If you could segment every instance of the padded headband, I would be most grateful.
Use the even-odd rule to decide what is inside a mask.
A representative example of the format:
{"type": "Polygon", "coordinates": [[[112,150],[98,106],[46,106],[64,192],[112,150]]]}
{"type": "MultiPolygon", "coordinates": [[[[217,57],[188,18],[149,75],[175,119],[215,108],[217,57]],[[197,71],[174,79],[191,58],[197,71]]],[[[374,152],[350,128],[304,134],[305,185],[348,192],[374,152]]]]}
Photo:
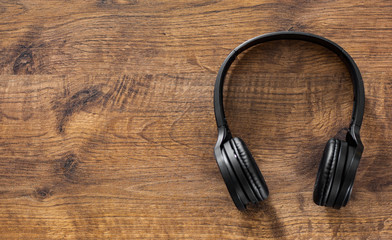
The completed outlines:
{"type": "Polygon", "coordinates": [[[342,48],[335,43],[325,38],[313,34],[298,32],[276,32],[262,35],[251,39],[243,43],[234,49],[227,57],[221,66],[218,73],[216,80],[214,92],[214,104],[215,116],[218,128],[223,127],[227,128],[227,123],[224,112],[223,103],[223,88],[224,80],[229,68],[237,56],[246,49],[261,43],[277,40],[300,40],[314,43],[323,46],[337,54],[345,64],[349,71],[353,83],[354,95],[354,100],[352,118],[349,129],[355,141],[359,136],[359,130],[361,126],[364,112],[365,96],[362,78],[359,70],[356,64],[349,54],[342,48]]]}

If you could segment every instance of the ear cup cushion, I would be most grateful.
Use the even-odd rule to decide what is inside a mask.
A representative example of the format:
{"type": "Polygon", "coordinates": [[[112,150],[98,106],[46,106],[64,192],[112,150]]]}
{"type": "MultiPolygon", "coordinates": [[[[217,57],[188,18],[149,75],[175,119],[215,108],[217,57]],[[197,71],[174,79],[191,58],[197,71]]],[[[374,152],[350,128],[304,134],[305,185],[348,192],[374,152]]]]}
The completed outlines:
{"type": "Polygon", "coordinates": [[[257,197],[260,201],[266,199],[269,194],[268,188],[264,179],[254,159],[249,150],[241,139],[236,137],[232,139],[233,146],[234,146],[236,151],[239,156],[240,163],[245,173],[254,192],[257,197]]]}
{"type": "Polygon", "coordinates": [[[236,155],[235,150],[232,145],[231,141],[227,141],[223,146],[224,146],[224,150],[227,157],[229,163],[235,174],[235,178],[237,182],[240,186],[242,190],[245,194],[247,198],[245,201],[241,201],[247,204],[250,200],[253,203],[257,203],[258,201],[257,197],[256,197],[244,172],[237,156],[236,155]]]}
{"type": "Polygon", "coordinates": [[[348,148],[348,143],[344,141],[341,141],[341,144],[339,153],[339,157],[338,157],[335,169],[335,173],[334,175],[332,184],[326,204],[327,207],[333,207],[337,198],[343,178],[343,174],[345,166],[347,160],[348,148]]]}
{"type": "Polygon", "coordinates": [[[341,145],[340,140],[332,138],[328,142],[324,150],[323,155],[318,171],[314,188],[313,199],[316,204],[323,206],[326,204],[328,197],[332,184],[336,166],[337,160],[339,156],[340,146],[341,145]]]}

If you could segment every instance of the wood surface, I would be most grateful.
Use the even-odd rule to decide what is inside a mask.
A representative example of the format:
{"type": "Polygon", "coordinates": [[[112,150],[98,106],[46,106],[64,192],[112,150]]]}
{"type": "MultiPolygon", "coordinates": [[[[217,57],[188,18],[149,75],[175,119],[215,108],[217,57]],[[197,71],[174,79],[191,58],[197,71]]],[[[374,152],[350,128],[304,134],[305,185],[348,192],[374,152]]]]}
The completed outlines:
{"type": "Polygon", "coordinates": [[[115,0],[86,1],[0,0],[0,239],[392,239],[392,152],[391,148],[392,130],[392,5],[389,0],[255,1],[175,1],[115,0]],[[226,189],[213,156],[213,149],[217,136],[212,100],[215,78],[220,65],[230,51],[245,40],[264,33],[282,30],[304,31],[320,35],[336,42],[348,51],[357,63],[363,75],[366,95],[365,115],[361,134],[365,149],[356,179],[352,197],[347,207],[337,210],[316,206],[312,200],[313,185],[322,152],[328,139],[335,136],[343,139],[350,120],[353,95],[349,74],[336,55],[321,47],[300,41],[279,41],[257,46],[241,55],[231,68],[225,87],[225,103],[229,124],[234,135],[242,138],[253,153],[271,191],[268,200],[243,212],[237,211],[226,189]]]}

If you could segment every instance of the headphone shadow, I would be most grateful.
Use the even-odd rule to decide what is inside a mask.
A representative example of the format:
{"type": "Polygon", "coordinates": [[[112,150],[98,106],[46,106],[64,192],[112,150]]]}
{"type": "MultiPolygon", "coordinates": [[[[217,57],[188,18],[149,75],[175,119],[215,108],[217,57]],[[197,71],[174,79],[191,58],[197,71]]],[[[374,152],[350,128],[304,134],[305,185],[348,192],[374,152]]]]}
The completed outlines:
{"type": "Polygon", "coordinates": [[[247,210],[240,213],[245,223],[250,220],[256,222],[261,222],[268,225],[264,228],[269,230],[270,234],[266,233],[266,235],[270,235],[274,237],[274,239],[286,239],[286,232],[283,223],[278,216],[275,207],[268,201],[264,201],[256,205],[249,206],[247,210]]]}

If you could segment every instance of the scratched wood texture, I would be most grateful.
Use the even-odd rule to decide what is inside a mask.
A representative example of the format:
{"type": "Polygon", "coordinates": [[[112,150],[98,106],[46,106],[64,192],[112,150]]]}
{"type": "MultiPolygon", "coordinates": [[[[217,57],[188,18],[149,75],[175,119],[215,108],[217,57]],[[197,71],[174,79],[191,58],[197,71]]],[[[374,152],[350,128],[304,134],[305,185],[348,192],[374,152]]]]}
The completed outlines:
{"type": "Polygon", "coordinates": [[[392,6],[390,0],[256,1],[156,1],[140,0],[64,1],[22,1],[0,0],[0,239],[332,239],[392,239],[392,145],[392,6]],[[350,119],[353,95],[349,75],[338,57],[319,46],[299,41],[279,41],[257,46],[239,56],[229,73],[225,91],[225,105],[232,132],[245,140],[259,165],[270,189],[270,196],[267,201],[244,212],[237,211],[230,198],[213,157],[213,147],[217,137],[212,100],[215,77],[222,61],[233,48],[244,41],[260,34],[282,30],[304,31],[321,35],[338,43],[351,54],[362,71],[366,95],[365,116],[361,133],[365,149],[356,180],[352,198],[346,208],[337,210],[316,206],[312,200],[314,180],[325,143],[333,136],[343,138],[350,119]]]}

